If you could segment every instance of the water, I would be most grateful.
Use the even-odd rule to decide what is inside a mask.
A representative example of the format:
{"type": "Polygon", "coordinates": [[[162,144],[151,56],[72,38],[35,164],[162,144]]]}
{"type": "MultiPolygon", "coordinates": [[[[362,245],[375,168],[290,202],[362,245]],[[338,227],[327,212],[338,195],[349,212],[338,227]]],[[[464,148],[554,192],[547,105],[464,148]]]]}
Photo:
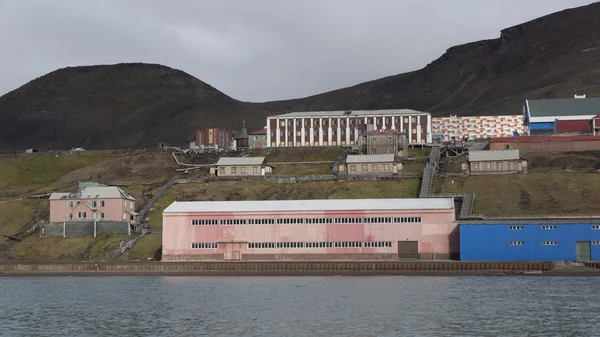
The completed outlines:
{"type": "Polygon", "coordinates": [[[328,336],[600,336],[600,278],[588,277],[426,277],[376,276],[368,277],[78,277],[0,278],[0,336],[328,336]]]}

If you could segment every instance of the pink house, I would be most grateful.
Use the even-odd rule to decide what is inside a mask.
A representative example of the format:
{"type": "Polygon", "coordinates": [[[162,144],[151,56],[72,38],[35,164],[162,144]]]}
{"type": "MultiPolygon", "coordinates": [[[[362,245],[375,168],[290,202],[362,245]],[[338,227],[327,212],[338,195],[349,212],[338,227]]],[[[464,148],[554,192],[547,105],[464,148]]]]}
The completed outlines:
{"type": "Polygon", "coordinates": [[[187,260],[347,260],[370,259],[450,259],[459,255],[458,230],[452,198],[423,198],[419,199],[381,199],[241,201],[175,202],[165,209],[163,215],[163,242],[162,259],[166,261],[187,260]]]}
{"type": "Polygon", "coordinates": [[[106,186],[102,187],[85,187],[74,193],[52,193],[50,197],[50,223],[70,221],[136,221],[135,203],[135,199],[120,188],[112,186],[106,186]]]}

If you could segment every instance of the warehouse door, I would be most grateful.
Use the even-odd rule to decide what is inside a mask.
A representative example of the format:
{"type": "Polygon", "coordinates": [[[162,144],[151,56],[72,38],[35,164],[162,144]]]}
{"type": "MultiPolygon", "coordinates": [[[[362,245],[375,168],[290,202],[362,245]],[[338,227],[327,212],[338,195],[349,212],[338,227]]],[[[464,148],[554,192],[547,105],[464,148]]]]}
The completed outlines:
{"type": "Polygon", "coordinates": [[[225,260],[240,260],[241,258],[241,243],[223,243],[225,246],[225,257],[224,255],[225,260]]]}
{"type": "Polygon", "coordinates": [[[418,241],[398,241],[398,258],[401,259],[418,259],[419,255],[418,248],[418,241]]]}
{"type": "Polygon", "coordinates": [[[579,261],[587,261],[591,260],[591,250],[590,241],[577,241],[576,244],[576,260],[579,261]]]}

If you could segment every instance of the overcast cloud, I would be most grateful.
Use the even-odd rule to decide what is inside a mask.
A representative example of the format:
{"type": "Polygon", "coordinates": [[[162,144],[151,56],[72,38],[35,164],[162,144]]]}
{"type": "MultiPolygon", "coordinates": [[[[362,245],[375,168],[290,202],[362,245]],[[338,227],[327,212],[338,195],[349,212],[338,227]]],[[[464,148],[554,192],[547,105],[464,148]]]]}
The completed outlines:
{"type": "Polygon", "coordinates": [[[483,39],[498,38],[501,29],[567,8],[590,4],[594,1],[574,0],[274,0],[99,0],[0,0],[0,95],[16,88],[35,78],[57,69],[68,66],[138,62],[158,63],[185,71],[237,99],[248,101],[262,101],[303,97],[421,68],[438,57],[450,46],[483,39]]]}

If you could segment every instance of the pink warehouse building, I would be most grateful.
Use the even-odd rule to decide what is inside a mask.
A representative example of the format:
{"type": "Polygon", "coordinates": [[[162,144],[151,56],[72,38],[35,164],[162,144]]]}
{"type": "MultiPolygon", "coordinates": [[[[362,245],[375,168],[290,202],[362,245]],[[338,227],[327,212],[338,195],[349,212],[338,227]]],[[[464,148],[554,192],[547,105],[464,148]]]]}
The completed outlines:
{"type": "Polygon", "coordinates": [[[221,201],[175,202],[165,209],[163,215],[163,237],[162,260],[167,261],[190,260],[340,260],[418,258],[427,259],[442,259],[455,258],[459,255],[458,226],[455,217],[454,202],[452,198],[422,198],[416,199],[301,200],[277,201],[221,201]]]}

